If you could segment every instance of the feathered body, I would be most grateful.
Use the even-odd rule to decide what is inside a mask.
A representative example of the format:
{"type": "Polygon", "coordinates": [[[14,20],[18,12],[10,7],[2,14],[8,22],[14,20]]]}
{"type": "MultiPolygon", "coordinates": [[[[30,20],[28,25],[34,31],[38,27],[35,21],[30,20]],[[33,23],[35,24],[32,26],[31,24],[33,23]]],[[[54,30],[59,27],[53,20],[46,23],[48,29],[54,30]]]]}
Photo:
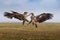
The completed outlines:
{"type": "Polygon", "coordinates": [[[34,13],[30,13],[32,14],[31,19],[31,21],[30,20],[29,24],[32,23],[34,26],[35,24],[36,29],[37,27],[37,22],[41,23],[47,20],[52,19],[53,15],[50,13],[43,13],[39,15],[35,16],[34,13]]]}

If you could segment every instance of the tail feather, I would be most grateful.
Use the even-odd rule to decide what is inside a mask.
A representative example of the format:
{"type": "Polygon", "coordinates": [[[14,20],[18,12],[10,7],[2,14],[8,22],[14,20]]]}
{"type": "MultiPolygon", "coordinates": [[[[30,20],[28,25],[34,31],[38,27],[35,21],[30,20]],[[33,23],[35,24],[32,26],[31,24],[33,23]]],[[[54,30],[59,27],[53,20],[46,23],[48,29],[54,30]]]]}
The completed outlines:
{"type": "Polygon", "coordinates": [[[13,14],[9,13],[10,12],[6,12],[5,11],[4,16],[11,19],[13,18],[13,14]]]}

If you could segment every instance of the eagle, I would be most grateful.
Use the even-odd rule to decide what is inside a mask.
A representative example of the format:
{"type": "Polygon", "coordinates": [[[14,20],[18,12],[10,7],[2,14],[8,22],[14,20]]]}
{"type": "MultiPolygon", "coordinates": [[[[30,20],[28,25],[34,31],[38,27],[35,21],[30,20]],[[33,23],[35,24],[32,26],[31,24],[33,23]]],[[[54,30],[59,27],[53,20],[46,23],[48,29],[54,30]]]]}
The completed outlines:
{"type": "Polygon", "coordinates": [[[29,24],[32,23],[34,26],[35,24],[36,29],[37,27],[37,22],[40,23],[41,23],[47,20],[52,19],[53,15],[54,14],[48,13],[43,13],[35,16],[34,13],[30,13],[32,14],[31,19],[31,21],[30,20],[29,24]]]}
{"type": "Polygon", "coordinates": [[[19,13],[14,11],[10,11],[13,13],[8,12],[4,12],[4,16],[11,19],[15,18],[19,20],[23,21],[23,26],[25,22],[25,21],[30,22],[25,18],[29,15],[26,14],[29,12],[24,12],[24,14],[19,13]]]}

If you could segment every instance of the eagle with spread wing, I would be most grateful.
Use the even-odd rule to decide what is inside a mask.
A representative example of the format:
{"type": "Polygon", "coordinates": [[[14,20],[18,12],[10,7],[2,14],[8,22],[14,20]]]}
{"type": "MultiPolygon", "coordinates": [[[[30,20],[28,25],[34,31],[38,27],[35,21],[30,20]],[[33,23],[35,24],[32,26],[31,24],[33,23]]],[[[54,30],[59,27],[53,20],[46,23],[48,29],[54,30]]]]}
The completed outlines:
{"type": "Polygon", "coordinates": [[[43,13],[39,15],[35,16],[34,13],[30,13],[32,14],[31,19],[31,21],[30,20],[29,24],[32,23],[34,26],[35,24],[36,29],[37,27],[37,22],[40,23],[41,23],[47,20],[52,19],[53,15],[54,14],[48,13],[43,13]]]}
{"type": "Polygon", "coordinates": [[[25,21],[30,22],[25,18],[29,15],[26,14],[29,12],[24,12],[24,14],[21,14],[17,12],[13,11],[10,11],[13,13],[8,12],[4,12],[4,16],[11,19],[14,18],[18,19],[23,21],[23,26],[25,22],[25,21]]]}

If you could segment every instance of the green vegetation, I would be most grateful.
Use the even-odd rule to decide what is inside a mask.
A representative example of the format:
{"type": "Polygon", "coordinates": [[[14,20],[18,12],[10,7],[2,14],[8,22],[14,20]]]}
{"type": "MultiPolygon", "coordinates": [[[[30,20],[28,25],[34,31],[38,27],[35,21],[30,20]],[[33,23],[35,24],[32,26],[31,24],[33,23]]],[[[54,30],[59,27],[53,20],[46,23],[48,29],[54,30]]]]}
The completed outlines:
{"type": "Polygon", "coordinates": [[[42,23],[38,24],[38,28],[37,29],[34,25],[33,27],[32,24],[28,25],[29,24],[25,24],[24,26],[20,23],[0,23],[0,40],[60,40],[60,23],[42,23]]]}

